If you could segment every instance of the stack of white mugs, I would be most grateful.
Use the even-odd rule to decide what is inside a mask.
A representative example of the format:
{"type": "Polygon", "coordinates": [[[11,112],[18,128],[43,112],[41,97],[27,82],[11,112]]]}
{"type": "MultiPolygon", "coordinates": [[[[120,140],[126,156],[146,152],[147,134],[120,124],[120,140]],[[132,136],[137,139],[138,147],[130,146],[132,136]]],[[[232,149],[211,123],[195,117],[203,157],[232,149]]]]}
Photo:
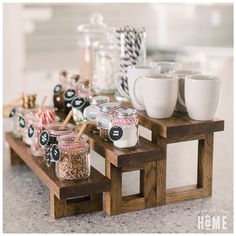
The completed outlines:
{"type": "MultiPolygon", "coordinates": [[[[189,70],[183,70],[181,63],[171,62],[162,62],[154,62],[148,65],[137,65],[128,67],[127,75],[128,81],[129,98],[134,108],[140,111],[145,110],[149,117],[162,119],[171,117],[175,111],[184,112],[188,112],[190,118],[196,120],[210,120],[214,119],[220,101],[221,87],[221,79],[212,75],[202,74],[201,72],[189,70]]],[[[127,97],[127,93],[123,89],[121,85],[120,76],[116,76],[116,86],[120,93],[121,94],[127,97]]]]}

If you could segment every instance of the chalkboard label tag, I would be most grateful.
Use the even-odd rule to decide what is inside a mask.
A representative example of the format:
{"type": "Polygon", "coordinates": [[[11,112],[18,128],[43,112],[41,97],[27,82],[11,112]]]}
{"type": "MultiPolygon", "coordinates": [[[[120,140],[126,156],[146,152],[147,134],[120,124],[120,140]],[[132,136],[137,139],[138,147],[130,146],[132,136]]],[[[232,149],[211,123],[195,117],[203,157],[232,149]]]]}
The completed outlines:
{"type": "Polygon", "coordinates": [[[14,108],[10,111],[9,115],[9,119],[10,118],[14,116],[16,112],[16,108],[14,108]]]}
{"type": "Polygon", "coordinates": [[[123,129],[119,126],[116,126],[112,127],[109,131],[109,138],[113,141],[117,141],[121,139],[123,135],[123,129]]]}
{"type": "Polygon", "coordinates": [[[72,100],[76,93],[77,92],[73,89],[69,89],[65,91],[64,99],[67,100],[72,100]]]}
{"type": "Polygon", "coordinates": [[[42,133],[41,131],[40,138],[40,140],[39,141],[41,146],[46,146],[49,142],[49,134],[45,129],[42,133]]]}
{"type": "Polygon", "coordinates": [[[19,117],[19,124],[21,128],[25,128],[25,121],[23,117],[19,117]]]}
{"type": "Polygon", "coordinates": [[[85,99],[83,97],[77,96],[79,97],[74,98],[71,103],[72,107],[77,109],[80,110],[85,104],[85,99]]]}
{"type": "Polygon", "coordinates": [[[58,146],[59,145],[53,144],[50,151],[51,151],[51,157],[54,162],[56,162],[60,160],[60,150],[58,146]]]}
{"type": "Polygon", "coordinates": [[[34,126],[31,124],[28,128],[28,137],[31,138],[33,136],[34,132],[34,126]]]}
{"type": "Polygon", "coordinates": [[[55,95],[60,93],[62,90],[62,85],[60,84],[58,84],[54,87],[54,91],[53,89],[55,95]]]}

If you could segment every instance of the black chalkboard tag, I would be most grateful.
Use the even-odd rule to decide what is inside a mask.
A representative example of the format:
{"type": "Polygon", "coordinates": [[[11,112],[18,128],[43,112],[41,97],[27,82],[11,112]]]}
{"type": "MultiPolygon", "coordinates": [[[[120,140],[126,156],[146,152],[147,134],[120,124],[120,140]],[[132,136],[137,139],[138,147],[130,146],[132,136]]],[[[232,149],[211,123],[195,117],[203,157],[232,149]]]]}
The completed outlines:
{"type": "Polygon", "coordinates": [[[60,160],[60,150],[58,146],[59,145],[53,144],[50,150],[51,154],[51,157],[54,162],[56,162],[60,160]]]}
{"type": "Polygon", "coordinates": [[[77,109],[80,110],[85,104],[85,99],[83,97],[77,96],[77,97],[73,99],[71,103],[72,107],[77,109]]]}
{"type": "Polygon", "coordinates": [[[24,118],[20,116],[19,119],[19,124],[21,128],[25,128],[25,122],[24,118]]]}
{"type": "Polygon", "coordinates": [[[66,100],[72,100],[76,93],[77,92],[73,89],[69,89],[65,91],[64,98],[66,100]]]}
{"type": "Polygon", "coordinates": [[[14,108],[10,111],[9,115],[9,119],[10,118],[14,116],[16,112],[16,108],[14,108]]]}
{"type": "Polygon", "coordinates": [[[60,84],[58,84],[54,87],[54,91],[53,89],[55,95],[60,93],[62,90],[62,85],[60,84]]]}
{"type": "Polygon", "coordinates": [[[28,128],[28,137],[31,138],[33,136],[34,132],[34,126],[31,124],[28,128]]]}
{"type": "Polygon", "coordinates": [[[45,129],[43,132],[41,132],[39,141],[41,146],[46,146],[49,142],[49,137],[50,139],[49,134],[45,129]]]}
{"type": "Polygon", "coordinates": [[[112,127],[109,131],[109,138],[113,141],[117,141],[122,138],[123,134],[123,129],[119,126],[116,126],[112,127]]]}

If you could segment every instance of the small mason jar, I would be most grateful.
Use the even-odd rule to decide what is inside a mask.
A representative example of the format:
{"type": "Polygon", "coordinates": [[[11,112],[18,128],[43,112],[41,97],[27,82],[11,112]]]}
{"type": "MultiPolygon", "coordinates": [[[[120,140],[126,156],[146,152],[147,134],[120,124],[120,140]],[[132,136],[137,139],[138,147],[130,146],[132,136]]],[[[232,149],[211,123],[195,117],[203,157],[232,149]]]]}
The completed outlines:
{"type": "Polygon", "coordinates": [[[95,96],[91,98],[90,106],[86,107],[83,112],[83,117],[87,120],[88,120],[91,127],[92,127],[92,131],[95,133],[97,133],[99,132],[97,128],[96,119],[97,114],[100,113],[101,105],[109,102],[109,97],[105,96],[95,96]]]}
{"type": "Polygon", "coordinates": [[[60,122],[56,122],[45,126],[45,130],[47,130],[49,135],[49,141],[47,145],[45,146],[43,146],[43,151],[45,163],[48,167],[53,166],[54,163],[52,159],[51,160],[50,150],[52,145],[58,143],[57,141],[57,137],[75,133],[73,132],[74,125],[70,124],[67,124],[65,128],[61,130],[59,130],[60,127],[62,123],[60,122]]]}
{"type": "Polygon", "coordinates": [[[88,141],[88,137],[84,135],[79,139],[81,140],[76,140],[76,135],[67,135],[59,137],[58,138],[58,144],[60,151],[60,158],[59,160],[55,162],[55,169],[56,175],[59,179],[68,180],[76,180],[88,178],[90,175],[90,151],[88,141]]]}
{"type": "Polygon", "coordinates": [[[23,117],[24,113],[24,109],[21,107],[16,107],[15,109],[15,113],[12,118],[13,120],[13,134],[15,138],[21,138],[22,136],[22,131],[23,131],[21,127],[20,126],[19,121],[20,117],[23,117]]]}
{"type": "Polygon", "coordinates": [[[120,103],[114,102],[110,102],[102,104],[101,103],[100,113],[97,115],[96,120],[97,127],[99,130],[99,134],[102,139],[104,139],[104,141],[110,141],[108,134],[109,129],[112,124],[112,121],[114,117],[115,113],[116,110],[120,108],[120,103]]]}
{"type": "Polygon", "coordinates": [[[25,128],[23,130],[23,142],[27,144],[27,145],[31,145],[32,141],[32,139],[33,138],[29,137],[28,132],[29,126],[34,123],[36,111],[32,111],[25,113],[24,117],[25,123],[25,128]]]}
{"type": "Polygon", "coordinates": [[[116,111],[115,116],[115,117],[112,122],[112,127],[121,127],[122,131],[122,133],[121,137],[117,140],[113,140],[114,147],[115,146],[119,148],[129,148],[133,147],[137,144],[138,140],[138,126],[137,111],[133,109],[130,108],[126,109],[121,108],[116,111]]]}
{"type": "Polygon", "coordinates": [[[43,156],[43,149],[41,145],[40,144],[39,140],[40,134],[44,129],[44,127],[42,123],[40,122],[35,118],[32,121],[32,126],[31,126],[33,130],[33,134],[31,138],[31,151],[32,155],[36,157],[41,156],[43,156]]]}

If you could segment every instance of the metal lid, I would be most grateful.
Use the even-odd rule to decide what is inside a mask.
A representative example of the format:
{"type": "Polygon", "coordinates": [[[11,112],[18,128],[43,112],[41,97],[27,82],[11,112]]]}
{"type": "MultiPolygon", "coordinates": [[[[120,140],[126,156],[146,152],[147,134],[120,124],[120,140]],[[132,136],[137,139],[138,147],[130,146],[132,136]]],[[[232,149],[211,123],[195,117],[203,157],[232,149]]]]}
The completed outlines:
{"type": "Polygon", "coordinates": [[[101,112],[108,112],[118,110],[116,109],[120,108],[120,103],[116,102],[109,102],[107,103],[101,104],[101,112]]]}
{"type": "Polygon", "coordinates": [[[89,120],[95,120],[98,113],[100,113],[100,108],[98,106],[94,105],[89,105],[91,106],[86,107],[83,112],[84,119],[85,118],[89,120]]]}
{"type": "Polygon", "coordinates": [[[105,96],[94,96],[93,98],[92,96],[91,104],[94,105],[99,105],[104,103],[108,103],[109,101],[109,97],[105,96]]]}
{"type": "Polygon", "coordinates": [[[125,118],[131,116],[133,116],[137,114],[137,111],[134,109],[129,108],[125,109],[124,108],[120,108],[116,110],[116,116],[119,118],[125,118]]]}

